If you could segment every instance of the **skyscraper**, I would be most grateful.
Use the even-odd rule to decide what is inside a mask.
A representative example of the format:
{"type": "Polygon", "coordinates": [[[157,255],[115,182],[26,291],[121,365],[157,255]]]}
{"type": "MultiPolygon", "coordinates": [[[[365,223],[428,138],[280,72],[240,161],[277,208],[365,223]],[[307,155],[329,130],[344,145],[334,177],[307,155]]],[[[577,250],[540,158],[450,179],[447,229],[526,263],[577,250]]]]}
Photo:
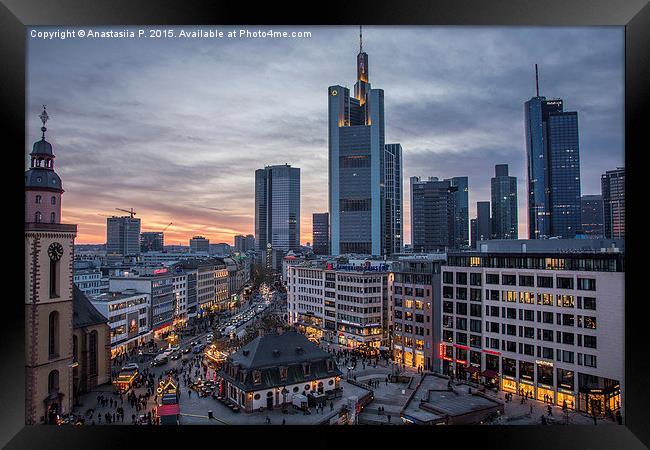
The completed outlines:
{"type": "Polygon", "coordinates": [[[262,262],[267,264],[267,266],[277,268],[279,257],[272,265],[267,256],[277,252],[286,252],[290,250],[299,250],[300,244],[300,169],[287,164],[270,166],[255,171],[255,225],[256,247],[262,262]]]}
{"type": "Polygon", "coordinates": [[[427,180],[422,180],[418,177],[410,177],[411,205],[411,241],[414,252],[427,252],[456,247],[456,241],[454,234],[456,229],[454,219],[456,215],[456,196],[457,186],[452,186],[450,180],[439,181],[437,177],[431,177],[427,180]]]}
{"type": "Polygon", "coordinates": [[[329,255],[329,213],[313,213],[312,236],[313,252],[317,255],[329,255]]]}
{"type": "Polygon", "coordinates": [[[236,235],[234,238],[234,243],[235,251],[241,253],[253,250],[255,249],[255,239],[253,235],[236,235]]]}
{"type": "Polygon", "coordinates": [[[164,232],[141,232],[140,237],[141,248],[141,252],[156,251],[164,251],[164,232]]]}
{"type": "Polygon", "coordinates": [[[397,144],[385,146],[384,121],[384,92],[380,89],[372,89],[369,82],[368,55],[363,50],[360,32],[360,48],[357,57],[357,81],[354,87],[354,97],[350,96],[349,89],[339,85],[328,87],[329,142],[329,173],[330,252],[334,255],[349,253],[380,255],[394,252],[396,248],[401,248],[401,206],[401,192],[397,195],[398,186],[401,179],[401,147],[397,144]],[[387,194],[395,205],[386,205],[386,189],[393,191],[387,194]],[[386,185],[387,169],[392,180],[386,185]],[[399,177],[394,175],[399,170],[399,177]]]}
{"type": "Polygon", "coordinates": [[[189,241],[190,252],[202,252],[209,253],[210,244],[208,239],[202,236],[193,236],[189,241]]]}
{"type": "Polygon", "coordinates": [[[478,219],[474,218],[470,220],[470,245],[472,248],[476,248],[476,245],[478,237],[478,227],[477,220],[478,219]]]}
{"type": "Polygon", "coordinates": [[[454,242],[453,247],[458,249],[468,247],[469,243],[469,206],[468,183],[468,177],[453,177],[444,181],[450,181],[450,185],[457,188],[453,193],[454,197],[455,209],[453,218],[454,234],[454,242]]]}
{"type": "Polygon", "coordinates": [[[528,215],[529,237],[533,239],[549,237],[573,238],[581,226],[580,182],[578,124],[577,112],[563,112],[563,99],[548,100],[539,94],[539,84],[537,80],[537,95],[525,103],[525,125],[528,174],[528,215]]]}
{"type": "Polygon", "coordinates": [[[587,237],[597,239],[602,239],[604,236],[603,202],[602,195],[583,195],[581,201],[582,230],[587,237]]]}
{"type": "Polygon", "coordinates": [[[403,207],[402,182],[402,146],[398,144],[386,144],[384,154],[384,219],[385,228],[383,232],[385,243],[381,254],[390,255],[401,252],[403,244],[403,219],[402,215],[403,207]]]}
{"type": "Polygon", "coordinates": [[[477,233],[476,237],[477,241],[482,240],[486,240],[491,239],[492,235],[491,213],[490,210],[490,202],[483,201],[481,202],[477,202],[477,233]]]}
{"type": "Polygon", "coordinates": [[[517,182],[516,177],[508,175],[508,164],[495,165],[495,176],[491,180],[492,218],[492,227],[491,234],[494,239],[518,239],[518,218],[517,195],[517,182]]]}
{"type": "Polygon", "coordinates": [[[124,256],[139,256],[141,251],[140,240],[141,220],[130,216],[124,216],[122,217],[111,217],[107,218],[107,240],[106,249],[108,254],[118,254],[124,256]]]}
{"type": "Polygon", "coordinates": [[[601,178],[602,198],[603,202],[605,239],[625,239],[625,168],[618,168],[615,170],[607,171],[601,178]]]}

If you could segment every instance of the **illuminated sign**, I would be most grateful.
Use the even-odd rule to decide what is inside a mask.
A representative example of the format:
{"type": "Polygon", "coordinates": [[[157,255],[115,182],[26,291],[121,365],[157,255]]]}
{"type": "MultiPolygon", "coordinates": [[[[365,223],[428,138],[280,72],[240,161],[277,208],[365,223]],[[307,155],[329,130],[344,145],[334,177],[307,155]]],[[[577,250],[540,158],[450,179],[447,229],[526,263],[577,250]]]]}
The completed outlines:
{"type": "Polygon", "coordinates": [[[382,264],[371,266],[369,262],[363,265],[350,265],[352,264],[344,265],[338,265],[337,268],[338,270],[349,271],[388,271],[390,267],[386,264],[382,264]]]}
{"type": "Polygon", "coordinates": [[[339,93],[335,90],[332,90],[331,93],[332,96],[335,96],[339,93]]]}
{"type": "Polygon", "coordinates": [[[540,365],[545,366],[553,367],[553,363],[548,361],[540,360],[536,360],[536,364],[540,365]]]}
{"type": "Polygon", "coordinates": [[[166,268],[160,268],[162,269],[157,269],[153,270],[153,271],[154,276],[156,274],[167,273],[168,269],[166,268]]]}

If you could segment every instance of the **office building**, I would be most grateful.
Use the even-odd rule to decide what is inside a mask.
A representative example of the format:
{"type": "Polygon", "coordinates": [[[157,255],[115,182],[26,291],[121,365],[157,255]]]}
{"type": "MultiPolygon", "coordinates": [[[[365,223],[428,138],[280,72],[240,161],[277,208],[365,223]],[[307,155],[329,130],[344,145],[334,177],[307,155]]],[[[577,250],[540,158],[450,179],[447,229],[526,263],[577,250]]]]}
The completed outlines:
{"type": "Polygon", "coordinates": [[[219,243],[215,244],[209,244],[209,251],[210,255],[223,256],[229,256],[231,253],[231,247],[229,244],[225,243],[219,243]]]}
{"type": "Polygon", "coordinates": [[[478,223],[476,218],[470,220],[470,246],[475,249],[476,245],[478,236],[478,223]]]}
{"type": "Polygon", "coordinates": [[[529,238],[534,239],[552,237],[573,238],[581,226],[580,177],[579,156],[578,113],[563,111],[563,99],[548,100],[540,95],[537,88],[537,95],[525,103],[525,126],[527,157],[528,197],[528,216],[529,238]]]}
{"type": "MultiPolygon", "coordinates": [[[[486,240],[491,239],[492,235],[492,223],[490,202],[477,202],[477,231],[476,240],[486,240]]],[[[475,242],[472,246],[472,248],[475,248],[475,242]]]]}
{"type": "Polygon", "coordinates": [[[401,258],[393,264],[388,279],[389,313],[389,338],[393,359],[397,364],[429,370],[440,367],[437,350],[441,333],[439,313],[440,309],[440,269],[444,261],[444,255],[423,255],[419,256],[401,258]]]}
{"type": "Polygon", "coordinates": [[[74,261],[73,268],[73,282],[80,290],[82,292],[89,297],[93,297],[95,295],[101,293],[101,281],[102,275],[100,269],[91,264],[89,264],[85,261],[74,261]]]}
{"type": "Polygon", "coordinates": [[[111,217],[107,218],[107,236],[106,251],[110,254],[125,256],[137,256],[141,254],[140,235],[141,220],[130,216],[124,216],[122,217],[111,217]]]}
{"type": "Polygon", "coordinates": [[[281,257],[290,250],[299,250],[300,246],[300,169],[287,164],[270,166],[255,171],[255,226],[256,248],[260,262],[270,269],[281,270],[281,257]]]}
{"type": "Polygon", "coordinates": [[[164,232],[142,232],[140,236],[141,248],[141,252],[160,251],[164,250],[164,232]]]}
{"type": "Polygon", "coordinates": [[[377,348],[388,343],[388,302],[387,289],[389,266],[384,260],[332,260],[308,260],[300,264],[287,266],[287,282],[288,322],[310,338],[318,338],[351,348],[370,346],[377,348]]]}
{"type": "Polygon", "coordinates": [[[428,252],[457,247],[455,219],[457,216],[456,212],[457,186],[452,186],[449,180],[440,181],[435,177],[431,177],[427,180],[422,180],[418,177],[410,177],[411,195],[411,240],[414,253],[428,252]]]}
{"type": "Polygon", "coordinates": [[[604,209],[602,195],[583,195],[581,199],[581,208],[582,230],[585,235],[589,238],[601,239],[605,237],[604,230],[604,209]]]}
{"type": "Polygon", "coordinates": [[[369,80],[368,54],[364,52],[360,41],[360,48],[357,57],[357,79],[352,97],[349,89],[340,85],[328,87],[329,206],[330,222],[330,251],[332,255],[349,254],[384,255],[401,251],[403,243],[402,230],[401,147],[398,143],[385,145],[384,118],[384,92],[380,89],[372,89],[369,80]]]}
{"type": "Polygon", "coordinates": [[[312,233],[312,246],[314,254],[319,255],[329,255],[329,213],[313,213],[312,233]]]}
{"type": "Polygon", "coordinates": [[[398,144],[386,144],[384,152],[384,186],[383,190],[384,210],[383,219],[384,229],[383,233],[384,241],[382,255],[390,256],[402,252],[403,242],[403,217],[402,172],[402,146],[398,144]]]}
{"type": "MultiPolygon", "coordinates": [[[[495,166],[495,176],[491,180],[491,197],[492,215],[491,238],[496,239],[518,239],[518,217],[517,194],[517,181],[516,177],[508,175],[508,164],[500,164],[495,166]]],[[[490,239],[489,233],[484,239],[490,239]]]]}
{"type": "Polygon", "coordinates": [[[608,171],[601,176],[601,182],[604,217],[603,215],[605,237],[611,239],[621,239],[625,237],[625,168],[617,168],[616,170],[608,171]]]}
{"type": "Polygon", "coordinates": [[[246,252],[255,250],[255,239],[254,235],[236,235],[234,238],[234,243],[235,251],[240,253],[244,253],[246,252]]]}
{"type": "Polygon", "coordinates": [[[190,252],[194,253],[195,252],[200,252],[209,254],[210,246],[209,240],[202,236],[193,236],[189,241],[190,252]]]}
{"type": "Polygon", "coordinates": [[[439,349],[443,373],[486,384],[504,391],[526,395],[541,401],[548,400],[553,404],[586,413],[604,416],[623,407],[624,385],[624,242],[590,239],[556,240],[496,240],[480,242],[478,252],[449,253],[447,265],[442,269],[442,341],[439,349]]]}
{"type": "Polygon", "coordinates": [[[452,247],[460,249],[469,247],[469,204],[468,177],[454,177],[444,180],[450,183],[450,186],[455,188],[452,194],[454,197],[454,211],[451,217],[453,222],[453,242],[452,247]]]}

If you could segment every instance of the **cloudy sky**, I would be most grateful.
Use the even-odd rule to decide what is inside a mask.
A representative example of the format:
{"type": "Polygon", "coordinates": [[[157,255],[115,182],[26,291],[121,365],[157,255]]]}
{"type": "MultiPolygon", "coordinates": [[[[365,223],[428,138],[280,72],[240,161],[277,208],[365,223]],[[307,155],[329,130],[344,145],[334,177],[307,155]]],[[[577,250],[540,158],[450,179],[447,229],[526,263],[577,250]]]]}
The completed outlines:
{"type": "MultiPolygon", "coordinates": [[[[311,242],[311,213],[327,211],[327,87],[338,83],[352,88],[356,77],[355,60],[358,49],[358,27],[272,28],[276,30],[311,31],[311,39],[51,39],[28,38],[27,153],[39,135],[41,104],[48,104],[48,139],[55,147],[57,170],[64,184],[63,221],[78,224],[78,243],[105,243],[105,216],[118,213],[115,208],[135,208],[145,231],[156,231],[173,222],[165,235],[166,244],[186,244],[190,236],[201,233],[214,242],[232,242],[233,235],[254,233],[254,170],[266,165],[288,163],[301,169],[301,242],[311,242]]],[[[519,234],[526,236],[525,157],[523,103],[535,94],[534,63],[540,64],[540,95],[564,98],[565,109],[579,112],[582,194],[600,194],[600,173],[624,164],[624,33],[621,27],[576,28],[484,27],[364,27],[364,49],[368,54],[371,87],[385,90],[386,143],[399,142],[403,146],[405,217],[409,218],[409,176],[469,176],[470,218],[475,216],[476,202],[489,200],[489,185],[495,164],[507,163],[519,182],[519,234]]],[[[406,243],[410,243],[410,223],[405,224],[406,243]]],[[[219,27],[224,31],[242,27],[219,27]]]]}

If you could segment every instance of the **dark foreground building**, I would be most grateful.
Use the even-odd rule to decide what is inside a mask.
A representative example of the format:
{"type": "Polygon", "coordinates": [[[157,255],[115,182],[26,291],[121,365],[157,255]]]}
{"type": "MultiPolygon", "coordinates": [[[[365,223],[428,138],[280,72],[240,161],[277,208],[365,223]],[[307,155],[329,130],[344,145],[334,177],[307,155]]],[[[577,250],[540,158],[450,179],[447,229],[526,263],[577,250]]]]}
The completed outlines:
{"type": "Polygon", "coordinates": [[[224,380],[222,395],[238,405],[246,412],[253,412],[262,408],[269,409],[290,404],[294,395],[307,395],[311,393],[332,395],[338,390],[341,373],[331,355],[318,347],[304,336],[294,331],[284,332],[278,329],[278,333],[266,334],[258,337],[229,357],[223,366],[220,375],[224,380]]]}

